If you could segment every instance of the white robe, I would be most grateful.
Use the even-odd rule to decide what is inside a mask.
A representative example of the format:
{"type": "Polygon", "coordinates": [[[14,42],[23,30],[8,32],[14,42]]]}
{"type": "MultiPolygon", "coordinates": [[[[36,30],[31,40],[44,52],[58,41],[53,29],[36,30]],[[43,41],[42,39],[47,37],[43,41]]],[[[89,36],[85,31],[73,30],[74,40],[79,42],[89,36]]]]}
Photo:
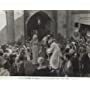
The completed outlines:
{"type": "Polygon", "coordinates": [[[53,42],[50,47],[47,51],[47,53],[52,53],[52,55],[51,55],[49,63],[51,68],[56,69],[57,69],[61,66],[62,62],[63,61],[59,58],[63,55],[62,54],[58,44],[54,42],[53,42]]]}

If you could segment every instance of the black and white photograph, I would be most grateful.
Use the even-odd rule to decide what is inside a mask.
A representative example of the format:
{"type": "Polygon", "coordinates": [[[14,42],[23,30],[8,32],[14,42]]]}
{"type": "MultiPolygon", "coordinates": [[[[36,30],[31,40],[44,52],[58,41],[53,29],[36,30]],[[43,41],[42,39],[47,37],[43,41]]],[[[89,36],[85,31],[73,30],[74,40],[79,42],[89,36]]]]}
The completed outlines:
{"type": "Polygon", "coordinates": [[[17,76],[42,77],[90,77],[90,10],[0,10],[0,76],[17,76]]]}

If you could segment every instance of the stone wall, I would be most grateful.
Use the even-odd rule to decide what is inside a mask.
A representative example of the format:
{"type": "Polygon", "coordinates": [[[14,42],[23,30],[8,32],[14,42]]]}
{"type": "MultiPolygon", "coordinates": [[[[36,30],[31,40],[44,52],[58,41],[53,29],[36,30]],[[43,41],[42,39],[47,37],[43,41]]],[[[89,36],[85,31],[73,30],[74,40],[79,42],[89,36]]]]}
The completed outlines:
{"type": "Polygon", "coordinates": [[[21,10],[15,10],[14,13],[14,19],[15,23],[14,21],[15,29],[15,41],[16,41],[22,37],[20,36],[24,36],[24,12],[21,10]]]}
{"type": "Polygon", "coordinates": [[[60,34],[64,36],[65,38],[66,36],[66,26],[67,28],[66,23],[66,11],[65,10],[63,11],[64,10],[60,11],[62,10],[58,11],[57,18],[58,18],[57,21],[57,25],[58,23],[57,28],[57,33],[62,33],[60,34]]]}

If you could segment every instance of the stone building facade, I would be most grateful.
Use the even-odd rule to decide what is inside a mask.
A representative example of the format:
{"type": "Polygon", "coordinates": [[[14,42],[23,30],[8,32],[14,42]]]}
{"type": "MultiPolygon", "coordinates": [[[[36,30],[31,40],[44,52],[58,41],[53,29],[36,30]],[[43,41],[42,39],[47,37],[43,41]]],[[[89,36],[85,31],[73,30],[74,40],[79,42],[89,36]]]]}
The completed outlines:
{"type": "MultiPolygon", "coordinates": [[[[55,34],[60,33],[65,37],[68,37],[69,35],[69,30],[71,30],[71,12],[69,11],[61,10],[57,11],[49,10],[43,10],[43,12],[47,14],[51,19],[52,21],[50,27],[51,25],[50,29],[52,29],[50,31],[55,34]]],[[[31,16],[36,15],[34,14],[38,12],[41,10],[27,10],[29,11],[25,11],[25,14],[29,13],[28,14],[28,16],[26,16],[25,21],[29,18],[27,17],[33,17],[31,16]]]]}
{"type": "Polygon", "coordinates": [[[84,24],[90,25],[90,11],[77,11],[63,10],[59,10],[55,11],[51,10],[25,10],[21,11],[21,10],[14,11],[10,10],[10,11],[7,10],[6,12],[5,10],[6,16],[7,25],[5,26],[5,30],[0,31],[0,35],[2,36],[2,38],[0,37],[0,41],[7,42],[17,41],[21,36],[24,36],[25,40],[27,37],[27,27],[28,29],[27,24],[29,19],[38,12],[39,13],[41,11],[48,15],[52,21],[50,24],[50,32],[54,33],[54,35],[57,35],[59,33],[66,38],[70,37],[72,34],[74,29],[74,25],[76,21],[77,22],[84,24]],[[4,38],[6,39],[3,39],[4,38]]]}

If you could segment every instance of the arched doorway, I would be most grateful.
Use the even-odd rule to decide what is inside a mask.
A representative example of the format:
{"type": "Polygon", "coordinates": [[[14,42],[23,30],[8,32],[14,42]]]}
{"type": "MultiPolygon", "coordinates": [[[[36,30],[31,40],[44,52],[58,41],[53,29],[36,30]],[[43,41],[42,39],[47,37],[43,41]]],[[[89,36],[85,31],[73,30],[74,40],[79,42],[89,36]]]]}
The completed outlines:
{"type": "Polygon", "coordinates": [[[35,13],[35,14],[28,18],[26,25],[27,29],[27,34],[28,38],[30,38],[31,39],[33,34],[35,30],[38,32],[38,37],[40,41],[43,37],[44,36],[49,33],[50,33],[50,24],[52,20],[51,19],[45,12],[41,11],[38,12],[35,13]]]}

